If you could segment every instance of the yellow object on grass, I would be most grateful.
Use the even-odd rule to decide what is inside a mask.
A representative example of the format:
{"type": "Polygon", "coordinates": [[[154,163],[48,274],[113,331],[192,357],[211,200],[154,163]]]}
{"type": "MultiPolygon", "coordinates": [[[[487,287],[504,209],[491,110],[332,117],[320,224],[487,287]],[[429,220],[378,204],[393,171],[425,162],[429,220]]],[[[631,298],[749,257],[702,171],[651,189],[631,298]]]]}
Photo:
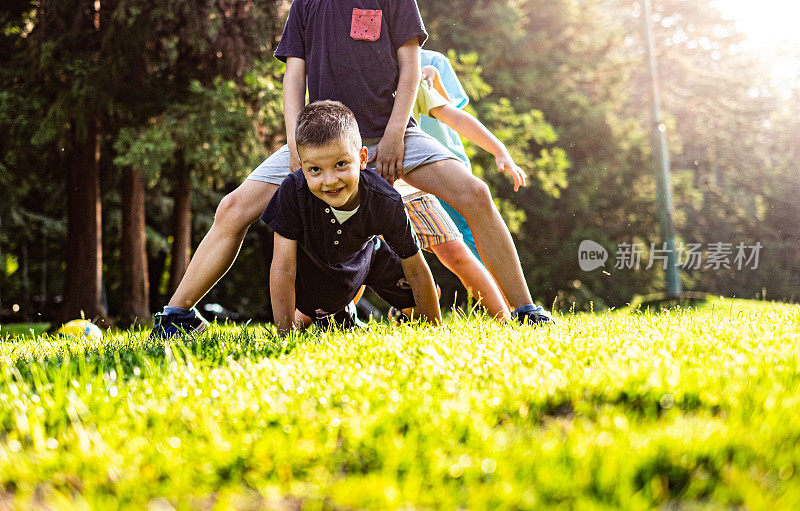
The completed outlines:
{"type": "Polygon", "coordinates": [[[103,334],[99,327],[90,321],[83,319],[79,319],[70,321],[62,326],[57,332],[60,337],[81,337],[96,341],[99,341],[103,339],[103,334]]]}

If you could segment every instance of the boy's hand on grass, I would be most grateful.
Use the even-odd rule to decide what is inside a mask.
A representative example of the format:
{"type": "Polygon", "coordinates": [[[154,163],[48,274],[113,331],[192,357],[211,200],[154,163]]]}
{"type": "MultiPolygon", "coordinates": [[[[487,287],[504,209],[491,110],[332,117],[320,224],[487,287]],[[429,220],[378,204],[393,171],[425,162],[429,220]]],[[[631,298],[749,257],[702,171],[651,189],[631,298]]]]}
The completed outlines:
{"type": "Polygon", "coordinates": [[[496,157],[496,163],[500,172],[508,172],[510,176],[514,179],[514,191],[517,192],[521,186],[524,187],[528,185],[526,180],[527,176],[523,170],[515,163],[513,159],[507,151],[505,152],[496,157]]]}
{"type": "Polygon", "coordinates": [[[374,152],[369,159],[368,163],[375,163],[377,172],[392,185],[396,180],[402,176],[404,153],[404,130],[398,134],[386,132],[377,146],[374,152]]]}
{"type": "Polygon", "coordinates": [[[278,336],[280,338],[284,338],[291,334],[291,333],[299,331],[303,329],[302,325],[297,322],[292,322],[287,324],[276,324],[278,336]]]}

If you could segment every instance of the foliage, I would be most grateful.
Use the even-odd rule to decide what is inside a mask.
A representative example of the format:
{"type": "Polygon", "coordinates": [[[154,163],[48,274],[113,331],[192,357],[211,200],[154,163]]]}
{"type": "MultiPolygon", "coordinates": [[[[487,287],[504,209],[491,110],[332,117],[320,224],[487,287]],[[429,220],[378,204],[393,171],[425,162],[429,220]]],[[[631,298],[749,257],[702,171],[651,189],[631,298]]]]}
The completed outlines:
{"type": "MultiPolygon", "coordinates": [[[[421,2],[425,21],[434,36],[427,44],[437,50],[478,56],[469,69],[481,69],[481,91],[472,104],[481,119],[488,119],[529,173],[539,178],[542,169],[523,155],[537,155],[539,147],[518,140],[503,124],[514,124],[516,112],[538,111],[557,134],[556,146],[565,152],[564,180],[554,187],[552,180],[534,180],[534,188],[514,195],[503,179],[484,171],[497,196],[524,212],[525,223],[521,225],[516,240],[531,289],[537,298],[550,302],[619,305],[629,301],[633,291],[646,294],[662,288],[662,275],[652,271],[582,272],[577,265],[577,247],[583,239],[593,240],[608,248],[614,261],[614,246],[624,242],[661,243],[655,216],[655,190],[649,141],[650,111],[649,80],[644,54],[639,0],[601,0],[590,2],[524,0],[488,2],[421,2]],[[513,108],[499,116],[492,115],[505,100],[513,108]]],[[[760,295],[764,286],[773,297],[796,300],[798,248],[799,239],[789,220],[791,207],[776,196],[799,185],[797,173],[783,173],[781,164],[796,161],[789,139],[796,138],[796,124],[777,113],[791,111],[791,95],[774,87],[764,63],[746,51],[742,34],[707,1],[656,0],[652,19],[673,165],[676,229],[679,240],[699,243],[760,241],[765,247],[761,269],[743,274],[705,269],[682,272],[687,288],[741,296],[760,295]]],[[[474,152],[479,168],[491,169],[491,158],[474,152]]]]}
{"type": "Polygon", "coordinates": [[[247,168],[252,161],[241,162],[242,158],[249,158],[258,142],[248,108],[234,82],[217,79],[212,87],[205,87],[198,81],[191,82],[191,94],[185,102],[171,107],[163,114],[150,120],[148,124],[138,129],[122,128],[115,144],[117,155],[114,160],[115,165],[136,167],[144,172],[151,187],[158,181],[166,177],[162,175],[162,169],[169,166],[178,152],[184,155],[185,164],[201,173],[198,178],[207,177],[208,183],[223,182],[229,176],[239,177],[243,168],[247,168]]]}
{"type": "MultiPolygon", "coordinates": [[[[747,51],[743,35],[737,31],[733,21],[724,19],[716,8],[694,2],[663,0],[655,3],[652,24],[655,32],[665,111],[668,117],[676,202],[676,228],[680,238],[688,242],[761,242],[765,247],[760,270],[741,274],[709,270],[685,272],[690,284],[701,290],[743,296],[756,296],[765,287],[785,299],[794,299],[795,292],[789,291],[797,282],[793,259],[778,240],[789,224],[767,220],[765,212],[779,206],[773,191],[797,185],[797,179],[787,178],[774,168],[776,160],[789,161],[791,152],[780,145],[792,128],[790,122],[776,120],[775,115],[787,107],[783,92],[770,81],[771,71],[764,59],[747,51]]],[[[632,75],[633,93],[629,98],[629,112],[647,111],[647,76],[641,71],[632,75]]],[[[619,5],[637,14],[623,23],[633,35],[641,33],[637,1],[621,1],[619,5]]],[[[633,55],[641,51],[642,38],[632,35],[623,51],[633,55]]]]}
{"type": "Polygon", "coordinates": [[[454,316],[440,329],[372,323],[365,331],[299,334],[281,341],[266,327],[219,327],[193,341],[163,343],[147,340],[144,332],[108,332],[103,342],[47,337],[9,337],[0,346],[0,496],[15,506],[116,508],[170,506],[185,509],[201,507],[450,508],[533,508],[559,506],[587,508],[720,507],[794,509],[800,502],[797,404],[800,393],[800,362],[796,348],[800,323],[798,306],[772,305],[735,312],[740,302],[716,301],[703,311],[682,310],[656,315],[633,312],[562,316],[556,326],[540,329],[499,325],[485,318],[454,316]]]}
{"type": "MultiPolygon", "coordinates": [[[[125,165],[136,166],[148,175],[146,226],[153,306],[163,303],[158,284],[169,280],[167,260],[171,236],[173,174],[179,162],[191,167],[194,247],[210,227],[218,201],[282,141],[281,64],[271,56],[286,14],[287,1],[248,0],[231,4],[209,0],[157,3],[144,0],[100,2],[100,32],[75,28],[75,3],[14,0],[0,7],[0,236],[0,257],[10,253],[21,264],[13,279],[0,274],[3,304],[20,303],[29,319],[34,297],[57,297],[63,289],[62,255],[66,252],[63,171],[71,155],[70,129],[97,115],[103,131],[101,157],[104,222],[105,286],[112,314],[121,300],[120,261],[121,212],[120,175],[125,165]]],[[[581,240],[594,240],[608,249],[611,262],[620,242],[659,243],[650,142],[649,89],[639,0],[474,0],[419,1],[430,37],[425,46],[448,54],[471,100],[468,108],[505,142],[514,157],[530,175],[531,186],[515,193],[488,153],[468,145],[475,172],[490,184],[498,206],[512,230],[529,286],[536,300],[568,310],[621,306],[635,295],[659,291],[664,281],[659,270],[580,270],[576,255],[581,240]]],[[[797,300],[800,272],[798,217],[798,81],[779,87],[759,57],[748,52],[734,23],[724,20],[711,1],[653,0],[653,28],[672,160],[676,234],[680,243],[763,243],[759,270],[744,272],[705,269],[682,271],[685,288],[731,295],[797,300]]],[[[249,232],[237,264],[207,298],[251,318],[263,307],[270,236],[260,225],[249,232]]],[[[436,278],[446,288],[458,280],[438,266],[436,278]]]]}
{"type": "MultiPolygon", "coordinates": [[[[70,4],[19,2],[3,6],[1,20],[5,28],[0,46],[2,93],[0,100],[0,128],[9,135],[0,142],[0,179],[3,185],[0,197],[0,246],[30,263],[26,270],[41,276],[41,297],[57,297],[62,291],[64,231],[64,207],[55,197],[63,197],[64,167],[72,150],[69,138],[70,129],[80,130],[88,117],[100,119],[102,134],[101,162],[104,214],[105,283],[113,313],[121,301],[120,274],[121,198],[119,194],[121,167],[133,162],[151,175],[147,201],[148,241],[156,280],[161,278],[157,261],[169,238],[172,168],[180,158],[193,170],[200,218],[208,217],[220,199],[219,190],[239,181],[275,145],[275,126],[280,120],[279,63],[256,61],[268,58],[274,38],[281,25],[278,15],[279,3],[256,0],[229,6],[206,0],[158,3],[139,0],[96,3],[96,26],[87,31],[75,30],[78,10],[70,4]],[[49,247],[26,246],[31,239],[49,247]],[[22,250],[31,252],[29,258],[20,257],[22,250]],[[60,232],[51,228],[60,222],[60,232]]],[[[3,293],[23,303],[23,316],[29,316],[30,280],[3,280],[3,293]]],[[[208,223],[199,223],[198,229],[207,229],[208,223]]]]}

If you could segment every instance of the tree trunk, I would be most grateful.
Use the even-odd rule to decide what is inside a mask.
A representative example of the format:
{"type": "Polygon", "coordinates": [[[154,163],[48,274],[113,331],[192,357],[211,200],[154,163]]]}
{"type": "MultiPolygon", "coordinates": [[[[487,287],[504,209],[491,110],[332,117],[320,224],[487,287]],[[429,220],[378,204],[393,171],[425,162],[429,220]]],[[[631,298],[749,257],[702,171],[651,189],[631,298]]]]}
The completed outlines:
{"type": "Polygon", "coordinates": [[[166,266],[166,262],[168,255],[166,251],[159,251],[157,255],[150,259],[148,263],[149,272],[150,300],[150,304],[161,304],[167,299],[161,292],[162,283],[166,266]]]}
{"type": "Polygon", "coordinates": [[[41,248],[41,254],[40,293],[38,299],[35,298],[35,307],[34,314],[37,320],[40,321],[48,314],[48,256],[49,253],[48,246],[49,241],[42,231],[41,248]]]}
{"type": "Polygon", "coordinates": [[[179,151],[176,157],[176,175],[174,192],[173,229],[173,242],[171,254],[170,277],[168,295],[172,296],[186,271],[190,259],[191,243],[191,171],[185,163],[183,152],[179,151]]]}
{"type": "Polygon", "coordinates": [[[61,319],[65,320],[79,318],[83,314],[85,318],[105,321],[107,313],[101,299],[102,251],[101,206],[99,166],[100,147],[99,143],[97,119],[88,119],[85,136],[79,137],[75,128],[71,127],[72,150],[68,163],[67,176],[67,244],[64,305],[61,314],[61,319]]]}
{"type": "Polygon", "coordinates": [[[120,318],[122,326],[129,326],[138,321],[148,320],[150,316],[149,297],[149,281],[145,231],[145,198],[144,179],[140,171],[127,167],[123,170],[122,189],[122,237],[121,241],[122,289],[124,296],[120,318]]]}
{"type": "Polygon", "coordinates": [[[28,241],[23,241],[21,248],[21,257],[22,281],[23,295],[22,300],[21,315],[24,321],[30,321],[31,301],[30,289],[29,266],[28,241]]]}
{"type": "MultiPolygon", "coordinates": [[[[0,244],[0,271],[5,271],[6,268],[5,263],[2,252],[2,247],[0,244]]],[[[2,279],[0,279],[0,319],[2,316],[2,309],[3,311],[2,302],[2,289],[1,285],[2,279]]],[[[2,219],[0,216],[0,229],[2,226],[2,219]]]]}
{"type": "Polygon", "coordinates": [[[48,281],[48,267],[47,269],[48,261],[48,240],[44,235],[42,238],[42,257],[40,287],[40,294],[42,298],[42,303],[46,305],[48,293],[47,287],[48,281]]]}

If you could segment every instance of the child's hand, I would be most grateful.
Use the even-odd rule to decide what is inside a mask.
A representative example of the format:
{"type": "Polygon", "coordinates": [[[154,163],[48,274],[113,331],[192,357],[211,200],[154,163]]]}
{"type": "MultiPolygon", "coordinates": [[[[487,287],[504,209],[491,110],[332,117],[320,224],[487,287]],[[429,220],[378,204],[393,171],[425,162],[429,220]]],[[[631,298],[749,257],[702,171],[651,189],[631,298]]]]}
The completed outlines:
{"type": "Polygon", "coordinates": [[[434,88],[434,81],[437,77],[438,73],[435,67],[431,66],[423,66],[421,69],[421,80],[426,83],[429,88],[434,88]]]}
{"type": "Polygon", "coordinates": [[[448,101],[452,101],[451,100],[444,87],[437,69],[432,66],[424,66],[421,70],[421,82],[427,85],[428,88],[436,90],[442,97],[448,101]]]}
{"type": "Polygon", "coordinates": [[[398,134],[394,134],[387,131],[384,135],[369,159],[368,163],[376,162],[376,171],[392,185],[394,181],[402,176],[403,163],[404,157],[404,130],[398,134]]]}
{"type": "Polygon", "coordinates": [[[514,191],[517,192],[521,186],[526,186],[527,184],[526,179],[527,177],[524,171],[518,166],[517,166],[508,152],[505,151],[496,157],[496,163],[500,172],[507,171],[514,180],[514,191]]]}

